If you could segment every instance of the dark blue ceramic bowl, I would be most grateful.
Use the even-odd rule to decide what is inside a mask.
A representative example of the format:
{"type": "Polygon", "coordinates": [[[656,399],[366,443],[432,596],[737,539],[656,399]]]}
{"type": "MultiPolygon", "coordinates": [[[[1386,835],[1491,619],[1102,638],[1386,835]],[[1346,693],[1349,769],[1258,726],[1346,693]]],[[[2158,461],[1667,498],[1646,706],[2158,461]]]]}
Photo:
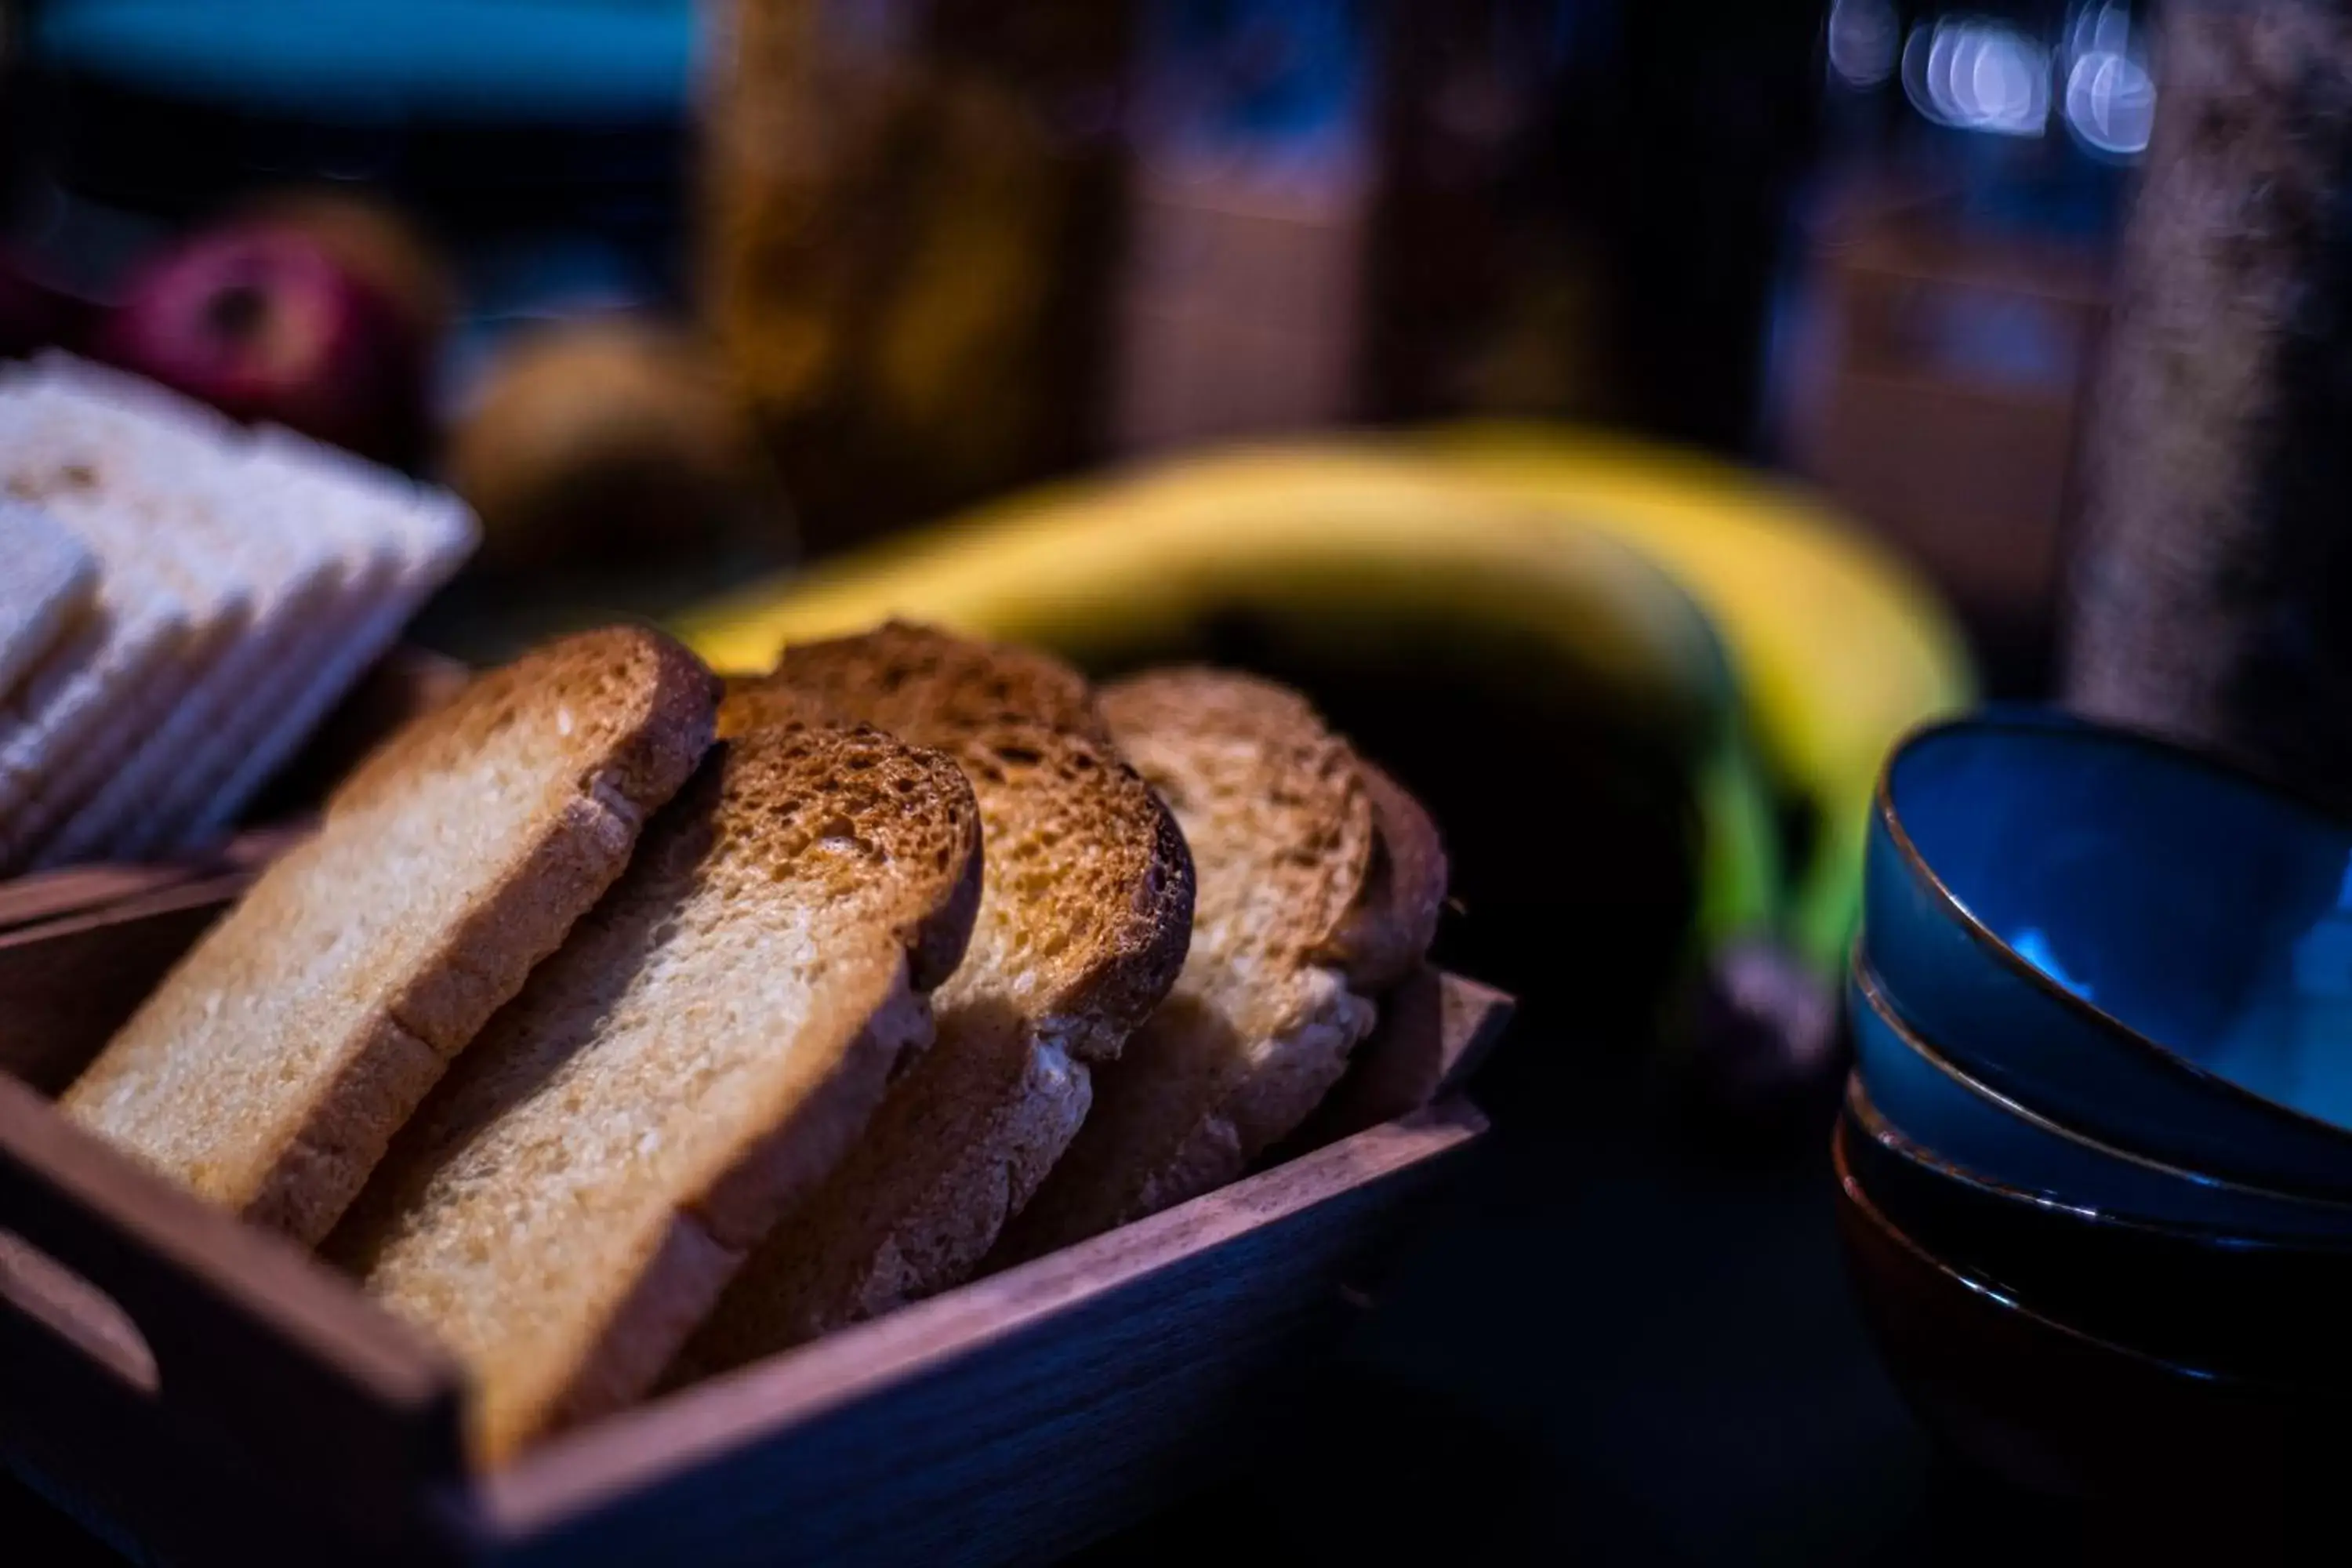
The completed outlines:
{"type": "Polygon", "coordinates": [[[1849,1084],[1845,1113],[1851,1166],[1891,1219],[1941,1258],[2082,1329],[2179,1364],[2341,1391],[2352,1387],[2352,1342],[2341,1329],[2352,1309],[2352,1240],[2242,1236],[2205,1227],[2172,1226],[2124,1218],[1982,1178],[1918,1144],[1891,1124],[1857,1075],[1849,1084]]]}
{"type": "Polygon", "coordinates": [[[1889,1372],[1924,1424],[1972,1462],[2030,1490],[2160,1503],[2210,1499],[2257,1523],[2276,1517],[2294,1498],[2333,1499],[2350,1425],[2340,1394],[2315,1383],[2244,1377],[2164,1357],[2072,1324],[2015,1288],[1950,1260],[1885,1212],[1868,1172],[1853,1159],[1863,1141],[1848,1115],[1841,1118],[1832,1147],[1837,1221],[1858,1305],[1889,1372]]]}
{"type": "Polygon", "coordinates": [[[2208,758],[2130,732],[2036,715],[1990,714],[1922,730],[1896,750],[1881,778],[1868,851],[1863,950],[1892,1011],[1985,1089],[2118,1149],[2265,1187],[2352,1199],[2352,826],[2208,758]]]}
{"type": "Polygon", "coordinates": [[[2352,1241],[2352,1205],[2244,1185],[2169,1165],[2113,1147],[2064,1128],[1971,1079],[1895,1017],[1876,979],[1857,955],[1849,981],[1848,1007],[1854,1039],[1856,1072],[1877,1112],[1902,1136],[1967,1175],[2090,1214],[2252,1237],[2352,1241]]]}

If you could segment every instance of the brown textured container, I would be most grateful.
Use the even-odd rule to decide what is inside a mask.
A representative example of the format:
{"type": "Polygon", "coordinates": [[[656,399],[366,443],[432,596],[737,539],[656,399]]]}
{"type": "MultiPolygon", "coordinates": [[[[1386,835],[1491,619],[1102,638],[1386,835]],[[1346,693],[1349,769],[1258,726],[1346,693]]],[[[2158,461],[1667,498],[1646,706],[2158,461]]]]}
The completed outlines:
{"type": "Polygon", "coordinates": [[[982,6],[927,0],[880,9],[800,0],[711,0],[713,70],[703,135],[701,270],[704,312],[736,388],[786,480],[806,543],[821,552],[1071,466],[1098,450],[1107,328],[1105,297],[1116,247],[1124,154],[1118,132],[1130,7],[1091,0],[1019,0],[982,6]]]}

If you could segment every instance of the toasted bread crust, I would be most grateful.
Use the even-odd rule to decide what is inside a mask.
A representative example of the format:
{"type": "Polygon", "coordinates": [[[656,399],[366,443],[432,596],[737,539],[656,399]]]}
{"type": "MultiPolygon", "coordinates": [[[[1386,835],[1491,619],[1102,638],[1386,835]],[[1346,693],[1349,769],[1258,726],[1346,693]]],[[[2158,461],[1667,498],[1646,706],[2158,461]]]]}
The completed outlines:
{"type": "Polygon", "coordinates": [[[845,722],[845,715],[821,698],[765,676],[730,675],[722,678],[722,696],[718,715],[718,733],[720,739],[730,739],[756,730],[779,729],[790,731],[845,722]]]}
{"type": "Polygon", "coordinates": [[[761,1247],[688,1350],[676,1378],[732,1365],[946,1287],[966,1277],[1073,1138],[1091,1101],[1088,1063],[1111,1058],[1173,984],[1189,942],[1193,884],[1190,857],[1171,816],[1109,744],[1084,679],[1049,658],[897,623],[869,635],[787,649],[769,683],[875,723],[953,756],[971,780],[981,810],[989,871],[971,953],[938,994],[939,1043],[888,1095],[867,1134],[838,1173],[761,1247]]]}
{"type": "Polygon", "coordinates": [[[709,672],[686,649],[651,631],[619,629],[566,638],[488,675],[393,738],[334,795],[320,832],[275,862],[235,910],[203,939],[62,1100],[66,1112],[212,1198],[304,1243],[325,1236],[439,1073],[622,871],[645,818],[682,784],[711,738],[716,687],[709,672]],[[498,799],[497,828],[453,820],[463,800],[498,799]]]}
{"type": "Polygon", "coordinates": [[[804,696],[829,703],[839,711],[923,744],[939,744],[947,734],[975,731],[1000,721],[1038,725],[1108,741],[1108,735],[1088,682],[1076,669],[1049,655],[1029,647],[965,637],[929,626],[893,620],[867,633],[790,646],[781,651],[774,679],[804,696]]]}
{"type": "Polygon", "coordinates": [[[971,965],[945,989],[941,1005],[1016,992],[1033,1033],[1057,1040],[1081,1061],[1108,1059],[1172,985],[1189,943],[1193,886],[1190,852],[1171,815],[1108,742],[1041,725],[998,721],[968,730],[919,726],[926,740],[954,757],[972,781],[981,806],[995,884],[983,900],[983,919],[971,965]]]}
{"type": "Polygon", "coordinates": [[[1010,1010],[940,1012],[938,1039],[890,1089],[863,1137],[821,1190],[758,1249],[669,1372],[667,1384],[681,1385],[879,1313],[940,1289],[986,1253],[1008,1217],[1025,1203],[1084,1120],[1091,1097],[1087,1072],[1055,1048],[1040,1047],[1010,1010]]]}
{"type": "Polygon", "coordinates": [[[1447,893],[1448,864],[1436,826],[1423,807],[1386,772],[1358,756],[1358,768],[1372,805],[1375,831],[1374,857],[1364,885],[1326,952],[1328,959],[1344,971],[1354,989],[1372,994],[1391,988],[1420,966],[1433,944],[1447,893]]]}
{"type": "Polygon", "coordinates": [[[867,634],[788,647],[773,674],[745,684],[739,700],[795,712],[801,704],[875,725],[954,757],[974,782],[999,896],[985,897],[974,962],[940,999],[951,1005],[961,984],[993,984],[1018,969],[1025,1013],[1083,1060],[1111,1054],[1172,985],[1189,940],[1194,884],[1190,855],[1174,818],[1116,749],[1089,685],[1076,670],[1036,649],[972,639],[896,620],[867,634]],[[1052,904],[1087,921],[1040,944],[1034,940],[1052,904]],[[1023,951],[993,954],[986,943],[1000,926],[1023,951]],[[1070,817],[1040,822],[1041,801],[1067,803],[1070,817]]]}
{"type": "MultiPolygon", "coordinates": [[[[1238,905],[1261,893],[1263,909],[1277,918],[1262,934],[1271,954],[1293,964],[1314,960],[1343,944],[1375,871],[1378,847],[1376,809],[1361,760],[1298,693],[1271,681],[1206,667],[1179,667],[1139,674],[1104,688],[1100,701],[1117,742],[1172,810],[1180,824],[1217,811],[1236,844],[1260,850],[1256,875],[1233,879],[1223,896],[1238,905]],[[1247,835],[1262,826],[1272,841],[1250,845],[1247,835]],[[1218,799],[1202,798],[1202,790],[1220,790],[1218,799]]],[[[1215,918],[1221,910],[1202,907],[1200,918],[1215,918]]]]}
{"type": "Polygon", "coordinates": [[[440,1336],[473,1369],[482,1394],[474,1428],[478,1452],[495,1462],[547,1428],[601,1413],[644,1393],[760,1237],[856,1145],[893,1076],[931,1035],[925,989],[951,968],[971,931],[980,875],[979,815],[968,784],[950,762],[861,726],[754,730],[715,748],[696,779],[648,828],[628,873],[442,1081],[327,1248],[391,1306],[440,1336]]]}
{"type": "Polygon", "coordinates": [[[1151,672],[1105,689],[1101,701],[1121,745],[1172,806],[1192,846],[1201,886],[1192,953],[1172,994],[1097,1080],[1097,1106],[1069,1151],[992,1255],[991,1265],[1019,1261],[1185,1200],[1239,1176],[1260,1153],[1300,1123],[1339,1077],[1376,1014],[1368,994],[1412,970],[1426,951],[1444,894],[1444,860],[1433,824],[1408,794],[1328,731],[1302,697],[1257,679],[1197,668],[1151,672]]]}
{"type": "MultiPolygon", "coordinates": [[[[1123,1043],[1168,994],[1181,970],[1190,944],[1196,885],[1191,852],[1175,817],[1154,794],[1150,798],[1153,839],[1132,880],[1134,921],[1123,923],[1106,945],[1117,947],[1118,958],[1100,965],[1087,980],[1075,986],[1058,1010],[1066,1021],[1061,1030],[1076,1056],[1088,1061],[1115,1058],[1123,1043]]],[[[1141,783],[1112,748],[1107,761],[1141,783]]]]}

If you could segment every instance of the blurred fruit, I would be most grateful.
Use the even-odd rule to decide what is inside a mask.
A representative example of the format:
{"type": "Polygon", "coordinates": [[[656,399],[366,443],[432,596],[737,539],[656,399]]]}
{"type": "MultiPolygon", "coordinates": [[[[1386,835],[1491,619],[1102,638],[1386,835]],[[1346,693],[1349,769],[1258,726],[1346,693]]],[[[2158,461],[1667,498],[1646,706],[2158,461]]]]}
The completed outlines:
{"type": "Polygon", "coordinates": [[[1858,922],[1863,843],[1871,795],[1883,758],[1906,729],[1969,703],[1974,683],[1959,630],[1930,589],[1868,536],[1794,489],[1695,456],[1562,426],[1491,423],[1430,431],[1426,443],[1449,472],[1476,480],[1507,501],[1539,506],[1564,524],[1609,535],[1640,551],[1674,576],[1713,617],[1731,654],[1762,760],[1796,815],[1795,854],[1780,933],[1814,973],[1832,984],[1858,922]]]}
{"type": "Polygon", "coordinates": [[[423,343],[437,346],[447,332],[456,310],[456,286],[441,256],[413,222],[385,203],[338,189],[299,188],[268,193],[242,208],[240,218],[250,226],[295,231],[310,238],[349,273],[362,280],[396,309],[423,343]]]}
{"type": "Polygon", "coordinates": [[[454,429],[446,456],[446,478],[481,516],[484,565],[509,570],[672,557],[781,517],[782,507],[714,362],[691,335],[641,321],[611,319],[555,325],[526,333],[508,346],[488,372],[472,412],[454,429]]]}
{"type": "Polygon", "coordinates": [[[1689,602],[1633,553],[1601,536],[1555,532],[1533,518],[1374,452],[1263,450],[1226,455],[1026,493],[873,550],[741,592],[688,618],[686,634],[717,668],[767,668],[784,642],[857,628],[896,614],[1051,647],[1098,666],[1211,635],[1214,623],[1251,613],[1286,638],[1377,655],[1370,638],[1396,626],[1429,624],[1465,642],[1513,639],[1543,662],[1513,674],[1523,684],[1559,664],[1593,672],[1630,713],[1694,753],[1711,742],[1730,692],[1719,648],[1689,602]]]}
{"type": "Polygon", "coordinates": [[[100,356],[204,401],[239,419],[273,421],[383,461],[412,463],[422,447],[429,344],[401,304],[340,260],[326,244],[297,229],[261,221],[204,231],[171,247],[140,269],[99,333],[100,356]]]}

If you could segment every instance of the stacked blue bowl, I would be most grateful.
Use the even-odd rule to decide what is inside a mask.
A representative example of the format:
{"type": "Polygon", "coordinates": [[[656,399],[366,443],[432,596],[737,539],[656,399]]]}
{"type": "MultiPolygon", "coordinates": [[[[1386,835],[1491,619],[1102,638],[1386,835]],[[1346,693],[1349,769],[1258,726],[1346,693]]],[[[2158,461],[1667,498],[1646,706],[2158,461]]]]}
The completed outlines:
{"type": "Polygon", "coordinates": [[[2217,1466],[2278,1479],[2292,1457],[2341,1447],[2352,1368],[2352,825],[2207,757],[2134,733],[2036,712],[1992,712],[1918,731],[1890,758],[1877,795],[1848,1002],[1857,1057],[1837,1138],[1840,1213],[1857,1288],[1892,1368],[1934,1426],[1981,1462],[2040,1487],[2091,1491],[2210,1479],[2217,1466]]]}

